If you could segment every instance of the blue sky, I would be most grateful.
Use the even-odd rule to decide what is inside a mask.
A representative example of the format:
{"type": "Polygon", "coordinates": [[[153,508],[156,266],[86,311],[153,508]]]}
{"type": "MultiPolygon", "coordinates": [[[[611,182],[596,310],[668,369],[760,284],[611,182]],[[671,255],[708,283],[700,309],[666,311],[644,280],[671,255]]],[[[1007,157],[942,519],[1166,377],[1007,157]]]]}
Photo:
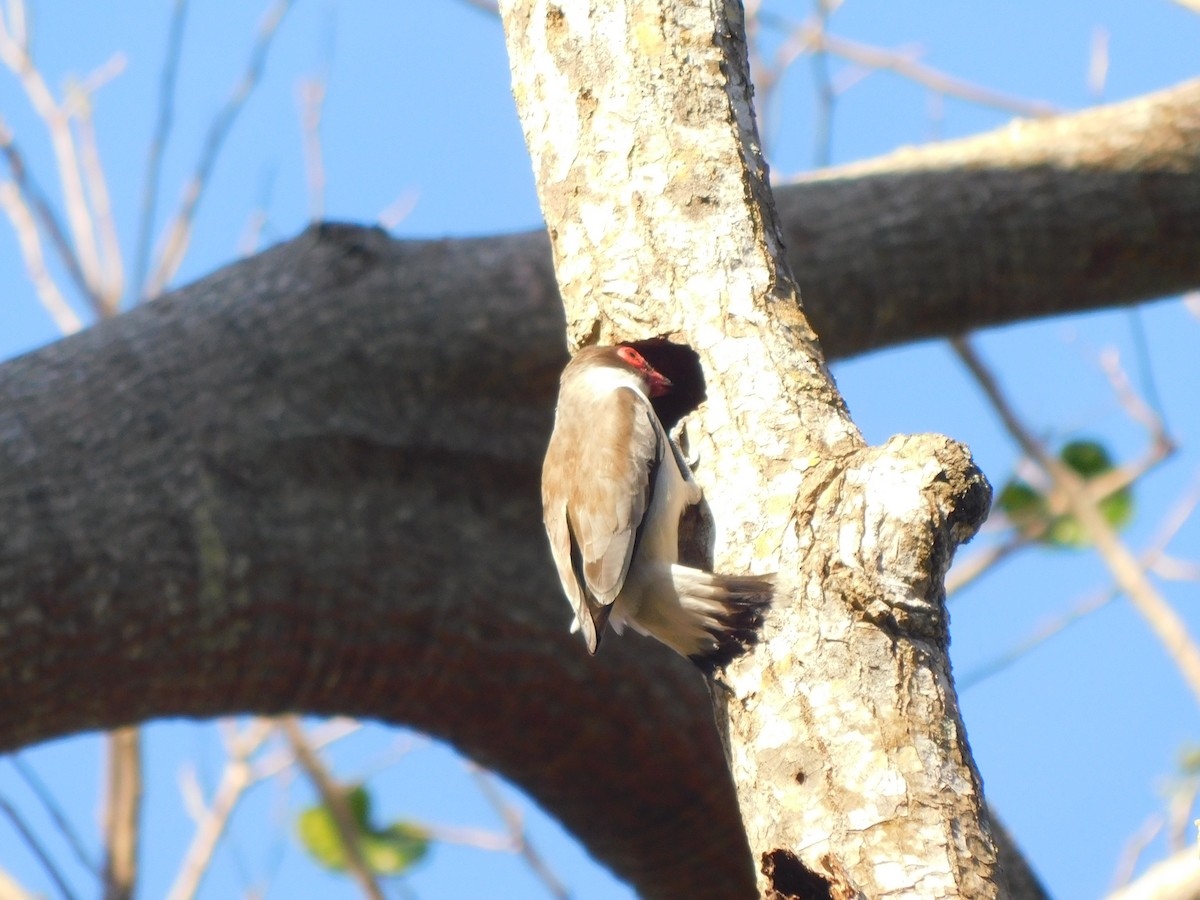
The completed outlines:
{"type": "MultiPolygon", "coordinates": [[[[479,235],[532,228],[541,223],[532,178],[508,88],[507,63],[499,21],[458,0],[406,3],[297,0],[281,26],[260,85],[234,126],[199,212],[194,241],[175,283],[189,282],[236,258],[248,220],[261,207],[267,214],[264,242],[291,237],[309,220],[296,85],[329,70],[322,131],[328,218],[370,223],[399,200],[412,210],[392,231],[399,236],[479,235]]],[[[971,742],[992,803],[1058,898],[1092,897],[1106,889],[1125,841],[1163,807],[1181,748],[1200,741],[1196,702],[1130,605],[1119,599],[961,696],[971,742]]],[[[924,63],[1000,91],[1076,109],[1094,102],[1085,77],[1096,28],[1112,35],[1105,99],[1120,100],[1197,76],[1200,17],[1167,0],[981,4],[847,0],[831,24],[840,36],[888,48],[921,46],[924,63]]],[[[981,336],[980,346],[1033,431],[1053,442],[1085,436],[1100,438],[1124,461],[1139,456],[1146,436],[1124,415],[1095,359],[1110,346],[1138,374],[1137,327],[1144,329],[1165,416],[1182,450],[1137,487],[1138,515],[1125,537],[1136,551],[1147,544],[1168,509],[1200,472],[1200,428],[1194,400],[1200,321],[1175,301],[1131,313],[1118,311],[998,329],[981,336]]],[[[123,53],[125,70],[95,96],[95,123],[129,269],[171,5],[167,0],[42,0],[33,4],[36,59],[54,87],[123,53]]],[[[946,346],[932,342],[841,364],[834,371],[859,426],[876,443],[897,432],[941,431],[967,442],[997,487],[1011,474],[1018,453],[946,346]]],[[[952,601],[952,659],[960,677],[985,665],[1045,622],[1111,581],[1090,552],[1023,554],[952,601]]],[[[370,776],[382,817],[412,817],[441,824],[500,829],[460,759],[427,739],[373,725],[329,753],[340,777],[370,776]]],[[[158,223],[170,216],[208,127],[241,74],[267,1],[194,3],[188,14],[173,132],[164,160],[158,223]]],[[[271,880],[273,896],[355,896],[352,886],[307,864],[290,836],[289,813],[312,799],[304,784],[269,784],[252,793],[212,868],[202,896],[227,898],[271,880]]],[[[831,143],[835,163],[865,158],[939,134],[951,138],[999,126],[1008,115],[947,99],[935,124],[927,90],[890,74],[876,72],[837,101],[831,143]]],[[[223,758],[214,727],[164,722],[150,728],[144,897],[165,893],[192,833],[176,782],[190,764],[210,790],[223,758]]],[[[544,896],[523,862],[505,854],[441,844],[408,883],[422,899],[471,896],[485,884],[496,897],[544,896]]],[[[94,847],[101,761],[99,739],[84,735],[25,753],[94,847]]],[[[56,339],[54,323],[38,304],[7,222],[0,224],[0,267],[6,294],[0,317],[0,360],[56,339]]],[[[768,110],[773,170],[782,176],[811,167],[815,106],[810,64],[805,59],[786,80],[768,110]]],[[[537,848],[579,899],[631,896],[551,821],[522,799],[537,848]]],[[[0,70],[0,109],[48,196],[57,198],[48,141],[10,73],[0,70]]],[[[83,896],[95,890],[8,764],[0,761],[0,793],[27,813],[83,896]]],[[[7,824],[0,820],[0,865],[35,891],[54,888],[7,824]]],[[[1195,582],[1161,586],[1199,636],[1195,582]]],[[[1200,528],[1192,521],[1171,544],[1176,556],[1200,558],[1200,528]]],[[[799,21],[811,11],[807,3],[774,2],[768,8],[799,21]]]]}

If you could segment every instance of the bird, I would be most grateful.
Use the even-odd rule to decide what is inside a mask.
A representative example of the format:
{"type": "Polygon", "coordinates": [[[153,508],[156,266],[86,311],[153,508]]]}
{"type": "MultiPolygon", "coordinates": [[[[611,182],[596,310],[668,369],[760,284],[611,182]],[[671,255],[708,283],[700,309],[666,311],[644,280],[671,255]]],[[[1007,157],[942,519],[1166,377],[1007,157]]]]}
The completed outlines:
{"type": "Polygon", "coordinates": [[[773,592],[773,576],[736,576],[717,574],[678,564],[679,519],[687,507],[699,503],[703,495],[677,445],[668,436],[650,401],[672,391],[673,382],[650,365],[635,346],[591,346],[578,352],[562,371],[553,429],[541,471],[544,523],[562,587],[575,613],[571,631],[581,631],[589,654],[595,654],[608,625],[619,634],[627,627],[656,639],[704,668],[725,664],[754,641],[773,592]]]}

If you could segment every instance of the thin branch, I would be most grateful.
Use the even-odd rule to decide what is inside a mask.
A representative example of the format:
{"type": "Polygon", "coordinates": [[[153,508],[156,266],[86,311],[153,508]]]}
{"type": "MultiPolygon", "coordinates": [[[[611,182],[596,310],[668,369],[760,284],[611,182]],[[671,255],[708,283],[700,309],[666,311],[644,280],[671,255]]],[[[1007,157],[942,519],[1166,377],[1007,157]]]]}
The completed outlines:
{"type": "Polygon", "coordinates": [[[1032,535],[1017,532],[1004,541],[975,553],[952,567],[946,578],[945,589],[948,599],[1016,552],[1031,544],[1036,538],[1032,535]]]}
{"type": "MultiPolygon", "coordinates": [[[[1088,480],[1086,486],[1093,501],[1098,503],[1131,486],[1175,451],[1175,444],[1168,433],[1162,418],[1141,399],[1132,387],[1115,350],[1106,350],[1100,354],[1098,361],[1126,413],[1145,428],[1151,437],[1151,445],[1144,458],[1134,464],[1118,467],[1088,480]]],[[[1046,482],[1047,504],[1043,519],[1022,529],[1007,541],[973,555],[952,569],[945,582],[948,597],[985,573],[1008,556],[1040,539],[1049,527],[1054,518],[1065,513],[1070,503],[1064,493],[1053,489],[1053,484],[1046,482]]],[[[1160,548],[1144,565],[1155,566],[1162,564],[1163,556],[1160,548]]],[[[1031,475],[1035,480],[1040,474],[1045,481],[1045,474],[1035,470],[1031,475]]]]}
{"type": "Polygon", "coordinates": [[[38,799],[72,850],[80,864],[99,878],[100,868],[85,848],[83,842],[51,792],[30,764],[26,762],[20,753],[14,753],[9,756],[9,761],[22,779],[38,799]]]}
{"type": "Polygon", "coordinates": [[[827,33],[820,36],[822,47],[831,53],[858,64],[892,72],[938,93],[1021,116],[1041,118],[1057,115],[1062,111],[1053,105],[1042,101],[1032,101],[990,89],[944,73],[901,54],[852,41],[827,33]]]}
{"type": "Polygon", "coordinates": [[[1125,887],[1129,884],[1142,853],[1157,836],[1165,825],[1165,818],[1160,814],[1155,814],[1147,819],[1142,825],[1127,841],[1120,854],[1113,880],[1114,889],[1125,887]]]}
{"type": "Polygon", "coordinates": [[[1150,564],[1150,568],[1157,575],[1165,580],[1180,581],[1193,581],[1200,580],[1200,563],[1181,560],[1165,555],[1150,564]]]}
{"type": "Polygon", "coordinates": [[[198,819],[198,826],[168,896],[172,900],[190,900],[196,893],[209,867],[214,852],[241,797],[254,782],[250,759],[273,732],[275,725],[270,719],[255,719],[229,746],[229,755],[220,781],[211,803],[198,819]]]}
{"type": "Polygon", "coordinates": [[[209,183],[213,168],[235,121],[261,77],[272,41],[284,17],[292,5],[292,0],[276,0],[264,16],[246,69],[228,101],[210,125],[197,167],[185,187],[182,200],[166,231],[156,265],[143,290],[142,299],[152,299],[158,296],[177,271],[189,246],[197,207],[209,183]]]}
{"type": "Polygon", "coordinates": [[[0,185],[0,208],[4,209],[15,232],[28,275],[32,281],[42,305],[53,319],[60,332],[64,335],[72,334],[82,329],[82,321],[68,303],[47,269],[37,226],[29,207],[16,184],[10,181],[2,181],[0,185]]]}
{"type": "Polygon", "coordinates": [[[906,79],[940,93],[973,103],[1009,112],[1015,115],[1039,118],[1057,115],[1061,110],[1051,104],[1041,101],[1032,101],[990,89],[942,72],[912,59],[910,55],[853,41],[822,31],[811,21],[799,23],[778,15],[762,13],[762,21],[793,34],[799,33],[799,39],[811,46],[814,51],[820,49],[851,62],[874,69],[890,71],[906,79]]]}
{"type": "Polygon", "coordinates": [[[324,73],[318,77],[300,80],[297,91],[300,114],[310,221],[316,223],[323,219],[326,176],[323,159],[320,130],[323,104],[326,96],[327,80],[324,73]]]}
{"type": "Polygon", "coordinates": [[[61,895],[69,900],[74,900],[75,895],[62,874],[48,853],[14,807],[4,797],[0,797],[0,810],[9,818],[10,822],[45,869],[55,883],[61,895]]]}
{"type": "Polygon", "coordinates": [[[814,138],[814,168],[824,168],[830,165],[832,154],[832,123],[836,98],[830,75],[828,55],[825,46],[829,16],[829,10],[824,0],[815,0],[817,8],[815,19],[815,36],[813,41],[812,64],[813,77],[817,96],[817,119],[814,138]]]}
{"type": "Polygon", "coordinates": [[[133,896],[138,874],[137,859],[139,836],[139,822],[142,794],[142,776],[141,732],[139,727],[131,726],[112,731],[107,735],[108,755],[104,833],[106,847],[104,877],[104,900],[128,900],[133,896]]]}
{"type": "Polygon", "coordinates": [[[507,802],[495,784],[491,775],[480,767],[470,764],[472,774],[482,794],[505,823],[512,843],[534,873],[541,881],[551,895],[562,900],[570,897],[570,893],[560,879],[556,876],[530,842],[520,812],[507,802]]]}
{"type": "Polygon", "coordinates": [[[95,85],[113,76],[124,67],[124,57],[117,55],[107,66],[90,76],[87,83],[76,85],[68,98],[79,126],[79,148],[82,174],[90,207],[90,212],[99,235],[99,283],[95,286],[106,316],[115,315],[118,310],[124,279],[119,240],[94,127],[91,96],[95,85]]]}
{"type": "MultiPolygon", "coordinates": [[[[1031,634],[1004,654],[956,679],[962,690],[971,687],[1001,672],[1042,644],[1072,625],[1108,604],[1119,595],[1118,587],[1110,587],[1104,590],[1088,596],[1062,615],[1039,627],[1031,634]]],[[[1140,559],[1140,565],[1153,570],[1165,556],[1165,549],[1191,516],[1200,503],[1200,476],[1191,486],[1164,518],[1140,559]]]]}
{"type": "Polygon", "coordinates": [[[0,115],[0,151],[4,156],[12,176],[12,180],[26,205],[32,208],[38,221],[49,236],[62,262],[81,293],[98,316],[102,313],[102,307],[92,289],[61,224],[32,177],[4,119],[0,115]]]}
{"type": "Polygon", "coordinates": [[[377,218],[378,225],[386,230],[391,230],[397,226],[413,212],[419,202],[420,196],[418,190],[407,188],[380,212],[377,218]]]}
{"type": "Polygon", "coordinates": [[[965,691],[1001,673],[1028,655],[1034,650],[1071,626],[1106,606],[1120,595],[1119,589],[1111,587],[1087,596],[1064,613],[1041,625],[1010,649],[962,675],[956,675],[955,681],[960,691],[965,691]]]}
{"type": "Polygon", "coordinates": [[[134,300],[143,295],[158,194],[161,178],[162,157],[171,131],[174,115],[175,88],[182,47],[188,0],[174,0],[165,57],[159,83],[159,100],[155,128],[147,156],[142,191],[141,208],[137,235],[134,279],[131,286],[134,300]]]}
{"type": "Polygon", "coordinates": [[[0,868],[0,900],[38,900],[35,896],[27,891],[5,871],[0,868]]]}
{"type": "Polygon", "coordinates": [[[383,900],[382,890],[364,858],[357,828],[343,787],[336,782],[318,757],[304,733],[297,719],[293,717],[285,717],[280,720],[282,730],[288,741],[297,761],[317,790],[322,802],[331,814],[346,856],[347,867],[366,895],[373,900],[383,900]]]}
{"type": "Polygon", "coordinates": [[[957,354],[975,378],[1011,435],[1028,455],[1050,476],[1066,498],[1071,512],[1083,527],[1120,587],[1151,628],[1181,673],[1196,699],[1200,704],[1200,650],[1190,636],[1183,620],[1154,587],[1141,564],[1108,524],[1084,481],[1072,470],[1049,453],[1025,428],[1000,390],[997,382],[966,338],[953,338],[951,343],[957,354]]]}
{"type": "Polygon", "coordinates": [[[1092,35],[1087,76],[1088,87],[1094,102],[1098,103],[1102,102],[1110,66],[1110,53],[1111,33],[1102,26],[1095,26],[1092,35]]]}
{"type": "Polygon", "coordinates": [[[96,238],[92,225],[92,216],[87,201],[75,142],[71,133],[69,113],[57,102],[31,57],[24,27],[23,0],[15,0],[10,5],[10,18],[22,21],[20,32],[8,30],[4,18],[0,16],[0,60],[17,75],[34,110],[46,125],[56,159],[67,219],[72,234],[74,254],[94,303],[99,301],[99,292],[102,281],[102,272],[96,238]]]}
{"type": "Polygon", "coordinates": [[[298,85],[298,95],[310,216],[312,223],[323,220],[326,182],[326,176],[321,139],[321,127],[323,108],[326,99],[336,43],[336,19],[332,11],[327,11],[325,26],[322,31],[324,43],[320,68],[315,76],[301,80],[298,85]]]}

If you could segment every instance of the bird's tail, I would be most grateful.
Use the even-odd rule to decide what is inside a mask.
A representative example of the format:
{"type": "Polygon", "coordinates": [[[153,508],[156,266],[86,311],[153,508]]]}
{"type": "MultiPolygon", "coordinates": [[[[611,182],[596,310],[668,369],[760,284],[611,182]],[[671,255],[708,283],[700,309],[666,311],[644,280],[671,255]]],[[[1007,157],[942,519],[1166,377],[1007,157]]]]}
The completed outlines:
{"type": "Polygon", "coordinates": [[[712,573],[675,564],[671,566],[671,577],[677,601],[645,603],[631,622],[636,629],[661,641],[706,669],[723,666],[757,641],[760,627],[774,592],[774,576],[740,576],[712,573]]]}

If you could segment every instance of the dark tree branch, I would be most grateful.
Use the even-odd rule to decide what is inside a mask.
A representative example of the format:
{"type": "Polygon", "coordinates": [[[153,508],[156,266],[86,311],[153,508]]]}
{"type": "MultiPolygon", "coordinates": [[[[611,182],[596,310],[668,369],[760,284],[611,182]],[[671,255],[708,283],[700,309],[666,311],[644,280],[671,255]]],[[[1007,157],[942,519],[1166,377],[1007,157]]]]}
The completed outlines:
{"type": "MultiPolygon", "coordinates": [[[[549,428],[565,327],[542,234],[441,242],[398,242],[375,230],[328,226],[228,268],[183,291],[0,367],[0,692],[0,747],[15,748],[59,735],[169,715],[212,716],[242,711],[340,713],[405,723],[437,735],[520,784],[644,896],[732,897],[752,883],[732,786],[710,775],[723,767],[704,686],[687,663],[632,635],[589,660],[566,630],[568,619],[542,539],[536,474],[549,428]]],[[[1163,130],[1192,145],[1190,153],[1116,170],[1013,161],[1008,197],[998,196],[1005,169],[998,157],[981,170],[913,150],[937,170],[808,183],[780,192],[798,271],[813,276],[804,303],[834,356],[1001,320],[1065,310],[1061,302],[1100,305],[1146,300],[1200,284],[1200,179],[1195,178],[1200,82],[1146,99],[1121,132],[1147,148],[1163,130]],[[956,197],[977,216],[947,217],[940,239],[929,222],[956,197]],[[913,187],[925,177],[947,192],[939,205],[913,187]],[[975,240],[950,239],[971,220],[980,228],[975,240]],[[1092,195],[1067,221],[1070,198],[1092,195]]],[[[1068,157],[1072,120],[1068,117],[1048,139],[1068,157]]]]}

